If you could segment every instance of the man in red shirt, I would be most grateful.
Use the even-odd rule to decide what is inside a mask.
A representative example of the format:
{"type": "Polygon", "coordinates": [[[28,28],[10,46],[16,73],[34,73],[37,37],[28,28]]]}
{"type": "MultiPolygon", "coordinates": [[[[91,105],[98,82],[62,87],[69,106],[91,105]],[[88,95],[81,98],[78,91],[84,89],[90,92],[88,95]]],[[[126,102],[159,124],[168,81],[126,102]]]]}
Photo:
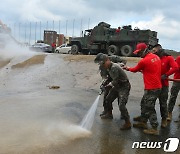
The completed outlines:
{"type": "Polygon", "coordinates": [[[176,59],[176,62],[178,66],[178,70],[174,73],[174,80],[178,80],[177,81],[176,81],[174,81],[171,89],[171,93],[169,102],[168,107],[168,116],[167,120],[170,121],[172,120],[172,113],[177,97],[180,90],[180,81],[179,82],[178,81],[179,80],[180,80],[180,61],[180,57],[179,55],[176,59]]]}
{"type": "Polygon", "coordinates": [[[146,44],[144,43],[139,43],[138,45],[137,43],[136,49],[134,52],[134,54],[136,54],[142,58],[136,66],[131,68],[132,67],[125,66],[124,69],[128,70],[126,71],[137,72],[141,72],[143,73],[144,87],[144,94],[141,101],[141,121],[140,121],[132,126],[142,128],[146,129],[143,132],[147,134],[158,135],[159,133],[157,129],[158,124],[157,119],[157,117],[155,109],[155,103],[157,99],[158,98],[162,87],[161,82],[161,63],[160,59],[157,55],[150,53],[149,52],[146,44]],[[151,129],[147,129],[147,121],[149,120],[152,127],[151,129]]]}
{"type": "Polygon", "coordinates": [[[173,57],[165,52],[164,48],[163,50],[160,44],[158,44],[153,47],[152,52],[160,57],[161,61],[161,79],[162,87],[159,99],[160,107],[161,116],[162,118],[161,127],[164,128],[167,126],[167,120],[168,114],[167,107],[168,93],[169,89],[168,76],[169,76],[175,73],[175,72],[178,68],[178,67],[173,57]]]}
{"type": "Polygon", "coordinates": [[[54,53],[56,48],[56,43],[54,42],[51,44],[52,48],[52,52],[54,53]]]}
{"type": "Polygon", "coordinates": [[[116,30],[116,33],[119,33],[121,28],[119,26],[116,30]]]}

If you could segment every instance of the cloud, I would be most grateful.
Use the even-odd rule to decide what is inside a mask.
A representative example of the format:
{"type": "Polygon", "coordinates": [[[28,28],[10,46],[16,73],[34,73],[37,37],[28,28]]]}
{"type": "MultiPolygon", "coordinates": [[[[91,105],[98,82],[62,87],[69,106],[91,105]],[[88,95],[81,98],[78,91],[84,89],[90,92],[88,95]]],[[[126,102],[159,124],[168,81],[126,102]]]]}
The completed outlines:
{"type": "Polygon", "coordinates": [[[31,21],[56,20],[56,21],[63,20],[71,20],[76,18],[81,18],[86,14],[84,13],[85,11],[87,15],[87,10],[88,10],[83,0],[76,0],[76,2],[75,2],[72,0],[66,1],[68,0],[63,0],[59,1],[57,0],[53,0],[45,2],[42,0],[34,0],[28,1],[30,0],[25,0],[26,2],[27,3],[23,3],[22,8],[20,12],[20,16],[22,21],[31,21]]]}
{"type": "Polygon", "coordinates": [[[20,19],[23,21],[33,21],[50,20],[57,20],[62,19],[62,16],[54,14],[54,13],[49,11],[49,10],[44,7],[42,7],[42,2],[39,0],[32,0],[30,1],[25,2],[27,3],[23,3],[22,8],[20,14],[20,19]]]}
{"type": "Polygon", "coordinates": [[[160,15],[157,15],[150,20],[148,21],[144,21],[132,22],[133,27],[139,27],[141,29],[150,29],[158,32],[158,37],[162,43],[166,46],[166,44],[170,44],[168,42],[176,41],[177,44],[178,40],[180,43],[180,32],[178,28],[176,28],[180,26],[180,21],[170,20],[163,15],[162,14],[158,14],[160,15]],[[162,42],[161,40],[162,38],[162,42]]]}
{"type": "MultiPolygon", "coordinates": [[[[79,36],[81,27],[81,21],[82,23],[82,29],[92,28],[102,21],[108,22],[112,27],[116,27],[133,23],[132,24],[145,29],[150,29],[158,31],[158,37],[163,40],[168,39],[167,41],[173,40],[180,41],[180,36],[178,30],[180,23],[180,15],[178,11],[180,8],[180,4],[179,0],[167,1],[161,0],[157,1],[153,0],[150,1],[146,0],[139,0],[135,2],[134,0],[126,0],[126,2],[122,0],[111,0],[107,1],[101,0],[96,1],[94,0],[89,1],[87,0],[60,0],[62,1],[56,0],[47,1],[39,0],[16,0],[18,1],[11,0],[1,1],[0,9],[2,13],[0,15],[0,19],[6,23],[12,22],[10,23],[12,24],[20,22],[22,23],[29,22],[38,22],[40,21],[45,24],[48,20],[52,27],[52,22],[54,19],[56,26],[56,31],[58,28],[58,21],[61,20],[61,29],[64,34],[65,32],[66,22],[68,19],[68,33],[72,33],[73,21],[75,18],[75,26],[76,32],[79,36]]],[[[179,45],[174,43],[173,47],[177,46],[179,45]]]]}

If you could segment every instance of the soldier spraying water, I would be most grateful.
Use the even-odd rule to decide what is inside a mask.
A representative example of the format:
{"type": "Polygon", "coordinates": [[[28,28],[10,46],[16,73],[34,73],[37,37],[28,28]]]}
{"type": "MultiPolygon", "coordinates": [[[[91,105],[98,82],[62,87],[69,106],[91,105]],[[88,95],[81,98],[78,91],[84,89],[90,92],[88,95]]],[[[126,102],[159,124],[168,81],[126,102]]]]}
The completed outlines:
{"type": "MultiPolygon", "coordinates": [[[[101,78],[102,76],[103,81],[101,85],[100,84],[101,93],[100,91],[101,95],[104,91],[104,96],[103,103],[104,111],[99,115],[102,116],[107,113],[108,109],[106,108],[108,108],[106,104],[105,105],[105,100],[111,88],[112,87],[109,87],[105,86],[109,84],[108,83],[112,81],[112,79],[105,68],[101,65],[99,67],[101,78]]],[[[108,56],[108,57],[110,60],[111,61],[120,65],[120,66],[124,66],[127,62],[126,60],[118,56],[112,55],[113,56],[108,56]]],[[[101,53],[97,54],[97,55],[94,61],[96,63],[100,63],[102,60],[105,54],[101,53]]],[[[108,118],[112,119],[112,117],[110,117],[108,118]]],[[[123,116],[120,117],[123,119],[123,116]]],[[[119,105],[119,101],[118,99],[118,103],[119,105]]],[[[112,106],[111,107],[112,109],[112,106]]]]}
{"type": "Polygon", "coordinates": [[[105,84],[104,85],[105,88],[109,88],[107,95],[104,99],[103,106],[104,104],[104,110],[102,114],[100,115],[101,117],[101,119],[113,119],[112,110],[112,104],[115,99],[118,98],[118,102],[119,108],[123,117],[125,121],[125,123],[121,128],[121,130],[126,130],[131,128],[131,126],[129,114],[126,107],[126,104],[128,100],[129,92],[131,87],[128,79],[126,74],[125,73],[118,64],[113,63],[107,55],[103,54],[100,59],[98,63],[99,63],[100,67],[102,67],[106,73],[107,81],[109,81],[105,84]]]}

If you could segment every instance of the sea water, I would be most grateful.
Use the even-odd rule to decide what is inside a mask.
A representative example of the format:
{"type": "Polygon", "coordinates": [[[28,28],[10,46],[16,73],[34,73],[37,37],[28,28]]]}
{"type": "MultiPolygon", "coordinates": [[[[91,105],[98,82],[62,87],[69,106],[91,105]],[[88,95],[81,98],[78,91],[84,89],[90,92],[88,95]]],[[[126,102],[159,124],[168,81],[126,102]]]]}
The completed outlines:
{"type": "Polygon", "coordinates": [[[99,94],[89,110],[88,111],[84,118],[83,119],[80,125],[82,128],[89,130],[91,130],[94,120],[95,115],[99,100],[100,96],[99,94]]]}

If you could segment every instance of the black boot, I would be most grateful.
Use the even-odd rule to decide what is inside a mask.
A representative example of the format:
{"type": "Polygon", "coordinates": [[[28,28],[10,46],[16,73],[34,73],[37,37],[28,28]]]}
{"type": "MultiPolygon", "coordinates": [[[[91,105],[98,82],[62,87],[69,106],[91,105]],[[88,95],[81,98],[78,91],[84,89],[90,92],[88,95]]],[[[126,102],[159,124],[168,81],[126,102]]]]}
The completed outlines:
{"type": "Polygon", "coordinates": [[[131,129],[131,123],[129,119],[127,119],[126,121],[125,119],[125,124],[119,129],[123,130],[126,130],[131,129]]]}
{"type": "Polygon", "coordinates": [[[100,117],[106,114],[107,112],[105,109],[100,115],[100,117]]]}
{"type": "Polygon", "coordinates": [[[101,116],[101,119],[113,119],[112,111],[108,111],[107,113],[101,116]]]}

